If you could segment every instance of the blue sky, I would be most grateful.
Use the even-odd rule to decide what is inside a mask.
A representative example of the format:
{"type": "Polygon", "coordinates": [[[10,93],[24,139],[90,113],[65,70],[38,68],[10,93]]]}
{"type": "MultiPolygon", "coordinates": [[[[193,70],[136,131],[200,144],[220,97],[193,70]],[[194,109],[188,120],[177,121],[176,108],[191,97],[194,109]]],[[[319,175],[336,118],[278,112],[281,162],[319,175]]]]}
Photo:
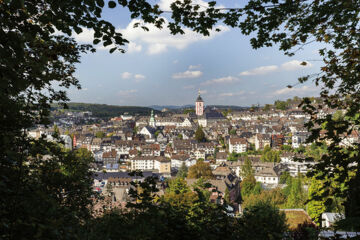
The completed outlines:
{"type": "MultiPolygon", "coordinates": [[[[171,36],[166,29],[158,30],[150,26],[150,32],[132,28],[133,23],[137,20],[131,20],[127,11],[118,7],[114,9],[105,9],[103,17],[112,22],[117,29],[130,41],[125,54],[117,53],[110,54],[107,49],[99,48],[95,54],[88,54],[83,56],[76,73],[83,88],[82,90],[70,89],[68,93],[71,101],[93,103],[101,103],[119,105],[147,106],[152,105],[181,105],[194,103],[199,89],[206,104],[249,106],[253,104],[273,103],[277,99],[285,99],[295,96],[318,96],[318,91],[312,83],[301,84],[291,89],[286,88],[287,85],[296,83],[298,77],[313,73],[319,72],[320,62],[312,61],[306,66],[301,66],[300,62],[308,60],[319,59],[316,45],[310,45],[291,58],[278,51],[277,47],[252,50],[250,43],[250,37],[241,35],[240,30],[220,26],[223,31],[213,34],[207,38],[194,33],[187,29],[185,35],[171,36]]],[[[83,33],[74,37],[80,42],[92,42],[92,32],[85,29],[83,33]]],[[[164,9],[171,0],[160,0],[161,5],[164,9]]]]}

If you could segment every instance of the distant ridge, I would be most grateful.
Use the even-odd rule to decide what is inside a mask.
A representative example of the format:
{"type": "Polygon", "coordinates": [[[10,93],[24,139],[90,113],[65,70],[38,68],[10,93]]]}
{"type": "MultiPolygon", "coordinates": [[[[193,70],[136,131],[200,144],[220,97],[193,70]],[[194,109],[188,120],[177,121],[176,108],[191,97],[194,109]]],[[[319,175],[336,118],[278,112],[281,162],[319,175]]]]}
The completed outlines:
{"type": "MultiPolygon", "coordinates": [[[[79,103],[71,102],[67,104],[69,112],[70,111],[91,111],[95,117],[106,118],[119,116],[125,113],[127,113],[130,115],[136,115],[145,116],[150,115],[152,108],[148,107],[132,106],[122,106],[102,104],[83,103],[79,103]]],[[[58,104],[54,104],[51,106],[52,110],[61,109],[63,108],[58,104]]],[[[154,109],[156,114],[158,111],[154,109]]]]}

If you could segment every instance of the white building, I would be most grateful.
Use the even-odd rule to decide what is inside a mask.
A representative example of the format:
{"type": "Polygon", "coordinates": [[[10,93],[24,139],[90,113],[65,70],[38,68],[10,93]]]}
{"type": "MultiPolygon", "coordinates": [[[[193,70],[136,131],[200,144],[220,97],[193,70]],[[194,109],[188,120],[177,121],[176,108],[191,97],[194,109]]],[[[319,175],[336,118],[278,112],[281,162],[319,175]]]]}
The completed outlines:
{"type": "Polygon", "coordinates": [[[233,152],[238,153],[242,153],[247,151],[247,146],[248,144],[246,139],[242,138],[230,138],[229,141],[229,152],[231,153],[233,152]]]}

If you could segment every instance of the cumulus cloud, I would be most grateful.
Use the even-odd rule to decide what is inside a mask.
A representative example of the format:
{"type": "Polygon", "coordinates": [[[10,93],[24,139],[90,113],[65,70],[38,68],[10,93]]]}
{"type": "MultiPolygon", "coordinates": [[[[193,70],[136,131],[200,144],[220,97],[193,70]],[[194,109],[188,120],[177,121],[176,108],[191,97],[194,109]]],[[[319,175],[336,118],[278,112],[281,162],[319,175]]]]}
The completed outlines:
{"type": "Polygon", "coordinates": [[[126,79],[128,79],[132,77],[132,73],[128,72],[124,72],[121,74],[121,78],[126,79]]]}
{"type": "Polygon", "coordinates": [[[294,60],[286,62],[281,65],[281,69],[289,71],[301,69],[308,68],[312,67],[312,64],[310,62],[306,62],[306,65],[302,65],[302,62],[298,60],[294,60]]]}
{"type": "Polygon", "coordinates": [[[223,83],[230,83],[234,82],[239,81],[239,78],[231,76],[227,76],[227,77],[218,78],[210,80],[204,81],[206,82],[201,83],[201,85],[207,85],[223,83]]]}
{"type": "Polygon", "coordinates": [[[241,76],[264,75],[267,74],[274,72],[283,71],[292,71],[300,69],[308,68],[312,67],[312,63],[306,62],[306,65],[302,65],[302,61],[296,60],[292,60],[279,65],[271,65],[258,67],[250,70],[244,71],[239,74],[241,76]]]}
{"type": "Polygon", "coordinates": [[[318,91],[315,87],[305,86],[301,86],[303,87],[283,88],[278,90],[273,93],[274,96],[281,95],[303,95],[301,96],[308,94],[312,94],[318,91]]]}
{"type": "MultiPolygon", "coordinates": [[[[151,55],[166,52],[170,48],[174,48],[180,50],[185,48],[191,44],[201,41],[209,40],[231,29],[229,27],[222,25],[216,27],[222,31],[218,32],[214,29],[210,31],[210,36],[204,36],[195,32],[188,28],[183,28],[185,34],[172,35],[167,27],[160,29],[151,24],[145,23],[141,20],[137,20],[133,19],[127,26],[126,28],[117,28],[116,31],[121,33],[129,42],[127,46],[127,52],[132,53],[142,51],[145,44],[146,52],[151,55]],[[134,24],[138,24],[149,29],[149,31],[144,31],[141,27],[134,28],[134,24]]],[[[94,39],[94,30],[85,28],[82,28],[82,33],[79,34],[73,33],[75,40],[82,43],[92,43],[94,39]]],[[[96,47],[101,50],[108,50],[114,47],[114,44],[104,47],[101,42],[96,47]]],[[[164,26],[168,25],[168,20],[164,17],[164,26]]],[[[196,0],[200,3],[206,5],[208,4],[200,0],[196,0]]],[[[166,0],[165,1],[170,2],[166,0]]]]}
{"type": "Polygon", "coordinates": [[[140,74],[135,74],[134,78],[139,80],[147,78],[144,76],[145,75],[140,74]]]}
{"type": "Polygon", "coordinates": [[[255,68],[251,70],[241,72],[239,75],[242,76],[259,75],[263,75],[278,70],[279,67],[275,65],[271,65],[267,66],[263,66],[255,68]]]}
{"type": "Polygon", "coordinates": [[[139,74],[135,74],[128,72],[124,72],[121,74],[121,78],[124,79],[135,79],[136,82],[138,82],[146,78],[146,76],[138,73],[139,74]]]}
{"type": "Polygon", "coordinates": [[[188,71],[176,73],[172,75],[172,78],[175,79],[193,78],[198,78],[198,77],[202,76],[203,73],[202,72],[197,70],[198,71],[194,71],[186,70],[188,71]]]}
{"type": "Polygon", "coordinates": [[[127,52],[131,53],[136,52],[140,52],[142,49],[142,45],[137,44],[133,42],[130,42],[128,45],[128,50],[127,52]]]}
{"type": "MultiPolygon", "coordinates": [[[[188,28],[183,28],[185,34],[172,35],[167,28],[159,29],[154,26],[150,24],[145,23],[140,20],[132,20],[125,29],[118,29],[123,35],[126,39],[137,44],[144,43],[142,44],[147,44],[147,54],[158,54],[166,51],[170,48],[174,48],[180,50],[185,48],[191,44],[197,42],[212,39],[217,36],[229,30],[229,28],[225,26],[217,26],[222,31],[217,33],[214,29],[210,32],[210,36],[204,36],[200,34],[194,32],[188,28]],[[148,27],[149,31],[145,31],[140,28],[136,28],[132,27],[137,23],[138,23],[142,26],[148,27]]],[[[169,22],[165,19],[165,26],[169,22]]]]}

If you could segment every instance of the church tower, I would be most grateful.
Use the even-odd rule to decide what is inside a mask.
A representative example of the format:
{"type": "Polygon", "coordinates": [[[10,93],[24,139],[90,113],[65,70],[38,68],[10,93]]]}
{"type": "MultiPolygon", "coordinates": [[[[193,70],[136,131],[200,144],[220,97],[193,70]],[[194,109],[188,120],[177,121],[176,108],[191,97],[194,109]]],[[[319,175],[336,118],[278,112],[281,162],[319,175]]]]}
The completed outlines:
{"type": "Polygon", "coordinates": [[[197,117],[198,116],[202,116],[204,112],[204,102],[200,95],[200,90],[199,89],[197,100],[196,98],[195,108],[197,117]]]}
{"type": "Polygon", "coordinates": [[[156,124],[154,115],[153,110],[151,110],[151,114],[150,118],[149,125],[150,126],[154,128],[156,127],[156,124]]]}

